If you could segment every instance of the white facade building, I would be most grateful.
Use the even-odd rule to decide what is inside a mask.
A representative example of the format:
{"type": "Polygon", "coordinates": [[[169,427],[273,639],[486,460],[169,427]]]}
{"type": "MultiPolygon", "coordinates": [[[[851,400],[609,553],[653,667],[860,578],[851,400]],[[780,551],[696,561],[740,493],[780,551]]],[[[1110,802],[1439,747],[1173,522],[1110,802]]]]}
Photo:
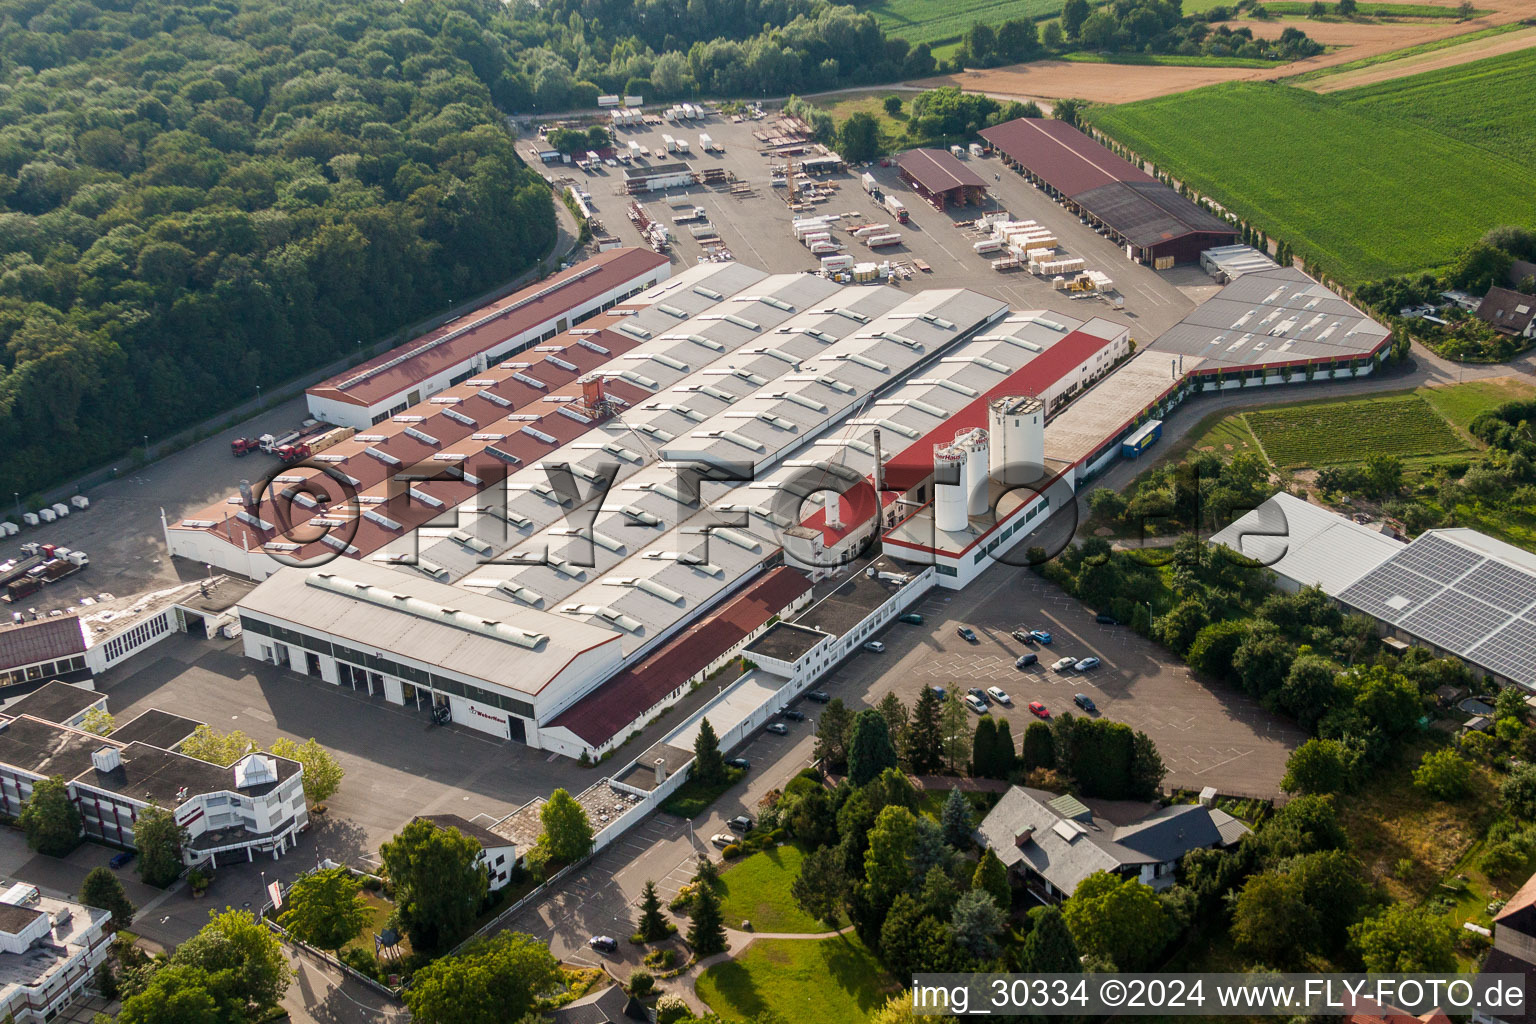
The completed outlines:
{"type": "Polygon", "coordinates": [[[106,959],[111,945],[105,927],[112,917],[109,911],[41,894],[35,886],[17,882],[0,896],[0,1017],[22,1024],[52,1020],[92,981],[98,966],[106,959]]]}

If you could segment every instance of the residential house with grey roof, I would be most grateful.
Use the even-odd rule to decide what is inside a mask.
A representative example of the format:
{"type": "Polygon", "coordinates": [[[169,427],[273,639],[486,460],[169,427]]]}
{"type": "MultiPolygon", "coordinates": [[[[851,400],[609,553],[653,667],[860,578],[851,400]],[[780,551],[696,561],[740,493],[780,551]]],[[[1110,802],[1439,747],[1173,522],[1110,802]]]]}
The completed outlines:
{"type": "Polygon", "coordinates": [[[1062,899],[1070,896],[1082,881],[1098,870],[1133,878],[1160,890],[1172,884],[1178,863],[1186,853],[1199,848],[1228,846],[1249,830],[1225,812],[1201,804],[1175,805],[1158,809],[1131,822],[1117,825],[1097,815],[1078,798],[1013,786],[983,820],[977,830],[978,839],[1002,860],[1015,884],[1026,885],[1043,898],[1062,899]]]}

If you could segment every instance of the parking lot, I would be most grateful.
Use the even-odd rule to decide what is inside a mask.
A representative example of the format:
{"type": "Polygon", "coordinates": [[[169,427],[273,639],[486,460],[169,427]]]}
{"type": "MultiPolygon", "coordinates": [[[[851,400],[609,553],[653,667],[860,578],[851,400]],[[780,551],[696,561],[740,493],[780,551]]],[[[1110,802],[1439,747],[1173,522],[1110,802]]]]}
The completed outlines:
{"type": "Polygon", "coordinates": [[[840,665],[823,689],[853,705],[874,705],[889,691],[911,706],[924,685],[957,688],[962,697],[968,688],[998,686],[1012,698],[1010,707],[992,703],[988,713],[1009,721],[1016,744],[1034,717],[1027,706],[1040,700],[1053,716],[1065,711],[1083,713],[1073,705],[1074,693],[1085,693],[1097,704],[1097,713],[1149,734],[1168,768],[1165,786],[1198,789],[1210,784],[1233,795],[1276,796],[1288,754],[1307,737],[1297,727],[1236,690],[1200,680],[1163,648],[1122,626],[1101,624],[1075,599],[1029,570],[997,565],[961,593],[935,589],[913,608],[927,620],[921,626],[896,622],[874,638],[887,646],[883,653],[862,652],[840,665]],[[1101,658],[1101,666],[1084,673],[1051,671],[1050,664],[1063,656],[1101,658]],[[1029,647],[1009,635],[1017,627],[1048,631],[1054,642],[1029,647]],[[1014,667],[1019,654],[1036,652],[1040,662],[1023,670],[1014,667]],[[970,643],[955,633],[960,624],[973,628],[978,642],[970,643]]]}
{"type": "MultiPolygon", "coordinates": [[[[860,188],[860,174],[868,169],[887,193],[900,197],[910,212],[908,224],[891,226],[903,236],[901,245],[871,251],[841,230],[833,235],[855,259],[907,263],[919,258],[932,268],[896,283],[904,289],[970,287],[1001,297],[1020,309],[1053,308],[1087,319],[1098,314],[1130,323],[1139,344],[1149,343],[1217,288],[1198,267],[1159,272],[1127,260],[1120,248],[1085,225],[993,157],[966,159],[989,185],[989,204],[937,211],[900,181],[894,161],[813,179],[820,186],[836,186],[835,194],[812,211],[791,212],[783,188],[770,185],[769,164],[783,165],[786,158],[762,154],[752,132],[773,123],[774,114],[763,120],[737,123],[717,114],[703,121],[619,129],[615,134],[620,148],[633,139],[656,154],[664,134],[690,139],[694,151],[686,157],[659,155],[632,166],[654,166],[684,159],[695,171],[720,166],[751,188],[738,195],[723,186],[697,186],[637,196],[650,218],[672,229],[675,264],[687,267],[708,253],[683,224],[673,224],[671,202],[685,197],[704,209],[721,243],[736,259],[775,272],[815,271],[819,260],[794,239],[790,224],[795,216],[837,214],[873,223],[893,220],[860,188]],[[973,252],[975,237],[955,224],[996,209],[1008,210],[1016,219],[1033,219],[1052,229],[1069,255],[1085,257],[1088,268],[1107,272],[1124,298],[1125,309],[1117,310],[1097,298],[1072,299],[1024,271],[993,272],[989,258],[973,252]],[[696,139],[703,131],[723,146],[723,152],[700,153],[696,139]]],[[[557,182],[568,180],[590,193],[600,224],[627,246],[644,244],[641,233],[625,214],[631,198],[623,195],[624,168],[599,166],[588,173],[571,164],[545,166],[542,173],[557,182]]],[[[521,144],[524,153],[538,149],[533,140],[521,144]]]]}

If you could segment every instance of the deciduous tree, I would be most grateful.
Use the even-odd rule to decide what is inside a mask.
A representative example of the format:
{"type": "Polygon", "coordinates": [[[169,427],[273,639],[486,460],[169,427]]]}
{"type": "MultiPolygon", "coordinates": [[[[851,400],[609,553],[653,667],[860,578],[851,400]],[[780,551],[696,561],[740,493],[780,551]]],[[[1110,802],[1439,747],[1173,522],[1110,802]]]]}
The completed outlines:
{"type": "Polygon", "coordinates": [[[848,881],[842,865],[842,859],[832,847],[822,847],[805,856],[798,875],[791,884],[790,892],[797,905],[808,914],[834,928],[838,927],[841,920],[848,891],[848,881]]]}
{"type": "Polygon", "coordinates": [[[1447,918],[1431,913],[1427,908],[1398,901],[1351,928],[1350,937],[1367,971],[1381,973],[1426,973],[1455,972],[1455,925],[1447,918]]]}
{"type": "Polygon", "coordinates": [[[481,850],[478,842],[453,829],[443,829],[427,819],[416,818],[380,848],[384,870],[393,885],[402,923],[415,950],[430,954],[448,950],[468,933],[478,908],[488,891],[487,868],[478,862],[481,850]]]}
{"type": "Polygon", "coordinates": [[[222,912],[210,911],[208,924],[177,948],[171,959],[173,965],[189,967],[206,972],[215,1001],[221,1005],[238,1005],[243,1012],[249,1006],[252,1011],[241,1015],[255,1021],[278,1005],[292,977],[285,954],[277,938],[248,911],[229,909],[222,912]]]}
{"type": "Polygon", "coordinates": [[[162,888],[168,886],[180,876],[184,866],[183,849],[188,840],[186,829],[176,823],[174,813],[154,803],[140,812],[133,826],[134,844],[138,852],[137,870],[145,884],[162,888]]]}
{"type": "Polygon", "coordinates": [[[184,754],[223,767],[229,766],[245,754],[256,748],[254,741],[240,730],[233,730],[227,733],[218,733],[206,725],[200,725],[180,744],[178,751],[184,754]]]}
{"type": "Polygon", "coordinates": [[[108,867],[98,866],[90,871],[83,881],[79,894],[81,903],[89,906],[107,910],[112,913],[112,927],[116,930],[127,930],[132,924],[136,910],[129,900],[121,883],[108,867]]]}
{"type": "Polygon", "coordinates": [[[312,738],[301,744],[284,737],[274,741],[270,749],[273,754],[299,762],[304,767],[302,784],[306,799],[311,806],[322,804],[337,792],[345,773],[333,755],[312,738]]]}
{"type": "Polygon", "coordinates": [[[1080,883],[1062,906],[1062,913],[1076,943],[1084,952],[1114,963],[1120,970],[1133,971],[1146,967],[1165,944],[1167,923],[1164,910],[1149,887],[1132,878],[1123,878],[1105,871],[1092,873],[1080,883]]]}
{"type": "Polygon", "coordinates": [[[594,833],[584,808],[564,788],[557,788],[540,810],[540,819],[543,830],[539,840],[540,847],[548,862],[571,865],[591,853],[594,842],[594,833]]]}
{"type": "Polygon", "coordinates": [[[36,851],[50,856],[61,857],[73,850],[80,842],[83,822],[79,809],[70,798],[66,781],[60,775],[35,781],[30,795],[23,805],[18,821],[26,836],[28,845],[36,851]]]}
{"type": "Polygon", "coordinates": [[[279,923],[299,939],[322,949],[337,951],[358,936],[371,917],[370,906],[360,892],[360,882],[345,867],[311,871],[299,876],[287,892],[279,923]]]}
{"type": "Polygon", "coordinates": [[[560,967],[545,944],[524,933],[500,932],[489,938],[476,939],[457,955],[438,959],[417,970],[403,997],[414,1021],[424,1024],[501,1024],[522,1020],[532,1009],[536,998],[562,982],[560,967]]]}

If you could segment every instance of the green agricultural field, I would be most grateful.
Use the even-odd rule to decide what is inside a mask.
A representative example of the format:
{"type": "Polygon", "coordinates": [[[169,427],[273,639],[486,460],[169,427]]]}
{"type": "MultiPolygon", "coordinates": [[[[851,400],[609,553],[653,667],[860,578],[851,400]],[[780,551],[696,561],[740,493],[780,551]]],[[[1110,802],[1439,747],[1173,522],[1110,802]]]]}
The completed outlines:
{"type": "Polygon", "coordinates": [[[1467,450],[1471,447],[1431,405],[1418,395],[1407,394],[1376,398],[1297,405],[1245,413],[1246,423],[1273,464],[1286,469],[1362,462],[1366,456],[1379,453],[1407,457],[1444,455],[1467,450]]]}
{"type": "Polygon", "coordinates": [[[1375,118],[1408,120],[1438,133],[1502,156],[1514,157],[1529,167],[1536,164],[1536,132],[1532,132],[1531,115],[1536,109],[1536,47],[1477,61],[1339,92],[1335,95],[1355,110],[1375,118]]]}
{"type": "Polygon", "coordinates": [[[758,940],[735,958],[712,966],[699,977],[696,988],[699,997],[726,1022],[741,1021],[771,1012],[786,1024],[861,1024],[898,989],[869,950],[850,934],[822,940],[758,940]]]}
{"type": "Polygon", "coordinates": [[[1288,84],[1308,83],[1347,72],[1477,41],[1489,37],[1527,28],[1516,21],[1458,35],[1445,37],[1416,45],[1290,76],[1279,81],[1288,84]]]}
{"type": "MultiPolygon", "coordinates": [[[[1386,2],[1382,3],[1365,2],[1357,5],[1356,17],[1409,18],[1435,18],[1454,19],[1462,17],[1459,7],[1452,5],[1415,4],[1386,2]]],[[[1313,4],[1299,0],[1270,0],[1263,5],[1268,12],[1276,16],[1307,16],[1313,4]]],[[[1487,10],[1475,10],[1474,17],[1486,14],[1487,10]]]]}
{"type": "Polygon", "coordinates": [[[1137,103],[1092,109],[1087,116],[1094,125],[1296,249],[1347,285],[1446,265],[1491,226],[1508,223],[1536,223],[1536,167],[1424,129],[1405,117],[1387,117],[1335,97],[1272,84],[1233,82],[1137,103]]]}
{"type": "Polygon", "coordinates": [[[877,0],[868,6],[861,5],[859,9],[874,15],[889,35],[904,38],[914,45],[923,42],[934,44],[951,42],[958,39],[975,22],[998,24],[1011,19],[1026,18],[1032,19],[1057,13],[1061,10],[1064,0],[877,0]]]}
{"type": "Polygon", "coordinates": [[[1122,54],[1104,54],[1088,52],[1075,52],[1061,55],[1058,59],[1072,62],[1114,64],[1164,66],[1263,68],[1276,66],[1276,62],[1257,58],[1225,57],[1203,55],[1149,54],[1126,53],[1122,54]]]}

